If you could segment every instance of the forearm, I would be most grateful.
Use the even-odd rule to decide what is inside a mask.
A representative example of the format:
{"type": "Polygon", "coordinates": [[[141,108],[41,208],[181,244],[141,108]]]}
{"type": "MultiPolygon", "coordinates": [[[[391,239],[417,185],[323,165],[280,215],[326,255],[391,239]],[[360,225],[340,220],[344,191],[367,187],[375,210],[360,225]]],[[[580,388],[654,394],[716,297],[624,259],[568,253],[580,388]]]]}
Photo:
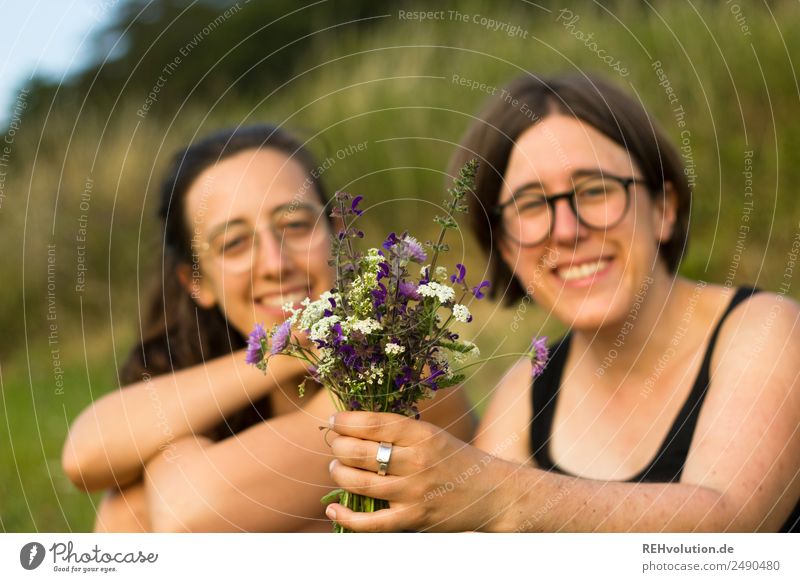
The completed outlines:
{"type": "Polygon", "coordinates": [[[324,519],[320,498],[333,487],[327,469],[331,454],[318,427],[327,425],[327,419],[334,410],[327,394],[322,391],[316,395],[305,409],[261,423],[231,438],[203,447],[186,447],[169,460],[162,455],[147,465],[145,477],[150,519],[155,531],[294,531],[308,527],[316,519],[324,519]]]}
{"type": "Polygon", "coordinates": [[[424,401],[421,406],[421,420],[434,424],[446,430],[458,439],[468,442],[472,439],[476,424],[476,420],[463,389],[458,387],[438,391],[435,398],[430,401],[424,401]]]}
{"type": "Polygon", "coordinates": [[[109,490],[98,505],[94,531],[100,533],[144,533],[150,531],[150,527],[143,483],[140,481],[122,489],[115,489],[109,490]]]}
{"type": "Polygon", "coordinates": [[[729,529],[742,529],[743,525],[734,522],[733,517],[736,512],[732,511],[723,495],[713,490],[695,485],[678,483],[631,483],[596,481],[565,476],[498,460],[503,465],[499,472],[499,484],[492,492],[492,515],[485,525],[488,530],[512,532],[534,531],[605,532],[657,531],[682,532],[722,531],[729,529]]]}
{"type": "Polygon", "coordinates": [[[243,352],[236,352],[204,364],[174,373],[147,379],[106,395],[88,408],[73,423],[63,451],[63,467],[69,478],[78,486],[90,490],[124,485],[140,478],[143,465],[171,443],[184,436],[203,433],[231,414],[268,394],[273,388],[302,370],[298,362],[288,358],[277,358],[266,376],[244,362],[243,352]]]}

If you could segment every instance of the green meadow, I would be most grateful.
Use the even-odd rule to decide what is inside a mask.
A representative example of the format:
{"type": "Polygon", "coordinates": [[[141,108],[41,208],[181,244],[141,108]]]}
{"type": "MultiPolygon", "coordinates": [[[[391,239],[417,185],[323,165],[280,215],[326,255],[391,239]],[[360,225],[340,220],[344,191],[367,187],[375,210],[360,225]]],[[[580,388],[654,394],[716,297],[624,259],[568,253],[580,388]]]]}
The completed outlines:
{"type": "MultiPolygon", "coordinates": [[[[71,420],[95,398],[119,387],[117,368],[138,334],[138,318],[152,274],[158,272],[159,237],[155,214],[160,176],[173,150],[219,127],[268,121],[285,126],[302,136],[319,158],[323,182],[330,188],[365,195],[367,243],[377,243],[388,231],[408,229],[423,239],[435,230],[432,218],[448,184],[448,159],[487,96],[517,74],[581,70],[600,74],[632,91],[652,112],[680,147],[694,185],[690,245],[680,273],[719,284],[753,284],[800,299],[794,270],[800,232],[800,164],[799,84],[794,64],[800,60],[800,20],[793,2],[692,2],[618,3],[613,10],[588,2],[573,2],[567,15],[555,2],[539,8],[520,2],[460,2],[441,8],[442,18],[422,20],[410,14],[427,6],[382,7],[369,29],[357,29],[336,21],[292,45],[301,54],[283,83],[266,83],[260,96],[238,94],[234,85],[187,100],[146,102],[147,93],[121,90],[110,108],[85,107],[79,99],[57,101],[53,108],[33,108],[32,97],[20,93],[8,151],[0,201],[0,234],[4,275],[0,291],[0,527],[5,531],[85,531],[91,528],[97,497],[77,491],[60,472],[60,452],[71,420]]],[[[463,331],[487,354],[520,351],[535,333],[556,336],[563,331],[545,312],[528,302],[509,307],[486,302],[474,306],[475,321],[463,331]]],[[[483,365],[466,383],[469,394],[479,412],[509,360],[483,365]]],[[[448,260],[467,264],[473,278],[485,272],[487,259],[477,248],[464,224],[448,260]]],[[[266,66],[282,57],[265,55],[266,66]]]]}

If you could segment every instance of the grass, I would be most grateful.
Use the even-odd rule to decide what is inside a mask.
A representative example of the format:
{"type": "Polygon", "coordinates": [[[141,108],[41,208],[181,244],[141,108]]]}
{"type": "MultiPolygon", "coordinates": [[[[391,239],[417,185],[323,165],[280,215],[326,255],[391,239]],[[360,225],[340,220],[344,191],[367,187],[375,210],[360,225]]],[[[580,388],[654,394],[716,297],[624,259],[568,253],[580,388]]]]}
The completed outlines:
{"type": "MultiPolygon", "coordinates": [[[[65,368],[64,381],[68,388],[59,396],[52,388],[52,373],[42,366],[33,365],[29,368],[23,364],[24,358],[19,357],[11,366],[3,366],[1,373],[2,398],[0,402],[0,416],[4,431],[3,440],[9,444],[0,449],[0,467],[3,477],[0,481],[0,527],[6,531],[89,531],[94,521],[94,507],[100,495],[90,496],[78,491],[68,480],[61,469],[61,449],[70,420],[92,400],[88,392],[79,388],[87,385],[87,373],[79,359],[65,368]]],[[[112,369],[96,365],[92,369],[93,381],[98,382],[108,379],[113,373],[112,369]]]]}
{"type": "MultiPolygon", "coordinates": [[[[747,37],[725,3],[655,3],[654,11],[630,2],[612,13],[589,2],[575,3],[575,30],[594,35],[596,43],[630,69],[629,77],[617,77],[557,16],[526,4],[459,3],[459,12],[520,24],[530,34],[523,40],[475,24],[449,20],[419,23],[399,20],[395,11],[365,37],[340,29],[334,39],[324,34],[303,45],[308,57],[295,78],[282,87],[265,87],[263,100],[246,102],[233,92],[209,98],[207,107],[171,105],[174,118],[137,118],[142,96],[127,94],[109,118],[68,105],[43,120],[25,118],[13,144],[13,166],[4,189],[2,243],[8,284],[0,286],[0,360],[3,445],[0,449],[0,528],[6,531],[83,531],[92,526],[94,498],[77,492],[59,471],[60,450],[70,421],[97,395],[117,388],[115,357],[131,346],[143,284],[157,247],[154,213],[159,177],[170,152],[219,126],[271,120],[301,133],[321,159],[335,160],[322,176],[330,189],[343,189],[367,195],[369,229],[377,240],[385,231],[409,227],[423,238],[433,203],[442,198],[447,160],[487,93],[454,83],[454,75],[496,87],[523,71],[593,70],[621,83],[640,97],[674,139],[682,140],[673,109],[652,65],[659,60],[686,115],[692,158],[697,171],[690,251],[681,270],[687,276],[720,283],[733,271],[733,284],[750,283],[773,290],[786,281],[788,253],[799,228],[800,202],[793,191],[800,180],[800,166],[789,162],[800,145],[800,120],[797,116],[798,84],[791,57],[800,54],[800,21],[791,2],[762,3],[738,1],[750,32],[747,37]],[[736,248],[738,228],[743,221],[745,152],[752,149],[755,203],[744,245],[736,248]],[[76,292],[79,219],[86,214],[87,287],[76,292]],[[55,394],[50,338],[50,324],[55,325],[64,372],[64,394],[55,394]],[[366,140],[367,148],[337,159],[336,152],[366,140]],[[52,284],[56,318],[49,320],[48,284],[52,284]],[[48,245],[55,245],[55,261],[48,272],[48,245]]],[[[521,312],[487,303],[475,307],[474,337],[484,353],[520,351],[534,332],[557,336],[560,327],[535,307],[521,312]],[[518,333],[510,332],[515,313],[524,318],[518,333]]],[[[479,411],[507,362],[494,362],[477,370],[467,388],[479,411]]],[[[476,278],[487,265],[466,231],[449,259],[466,263],[476,278]]],[[[798,299],[798,285],[792,284],[788,294],[798,299]]]]}

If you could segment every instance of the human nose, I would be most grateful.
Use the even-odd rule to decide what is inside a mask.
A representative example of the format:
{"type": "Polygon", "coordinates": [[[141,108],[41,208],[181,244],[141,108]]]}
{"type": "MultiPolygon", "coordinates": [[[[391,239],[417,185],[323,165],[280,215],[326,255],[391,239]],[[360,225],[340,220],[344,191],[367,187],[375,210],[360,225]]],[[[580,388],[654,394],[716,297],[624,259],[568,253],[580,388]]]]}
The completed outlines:
{"type": "Polygon", "coordinates": [[[554,201],[551,207],[551,239],[555,242],[568,243],[573,243],[585,235],[585,228],[580,223],[570,201],[565,198],[561,198],[554,201]]]}
{"type": "Polygon", "coordinates": [[[254,269],[257,273],[267,277],[275,278],[284,275],[287,271],[291,269],[291,257],[285,245],[274,232],[273,228],[264,228],[258,235],[258,243],[255,250],[254,257],[254,269]]]}

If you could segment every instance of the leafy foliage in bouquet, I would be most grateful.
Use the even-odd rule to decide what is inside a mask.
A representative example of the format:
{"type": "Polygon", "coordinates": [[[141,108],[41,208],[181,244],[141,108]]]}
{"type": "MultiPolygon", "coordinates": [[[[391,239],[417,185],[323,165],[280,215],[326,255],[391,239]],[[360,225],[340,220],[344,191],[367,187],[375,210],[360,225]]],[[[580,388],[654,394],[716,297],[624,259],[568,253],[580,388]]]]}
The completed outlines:
{"type": "Polygon", "coordinates": [[[270,356],[286,354],[302,358],[310,364],[310,378],[327,387],[343,409],[389,412],[418,416],[417,402],[433,396],[436,390],[463,382],[465,362],[480,354],[473,342],[462,340],[451,328],[455,322],[468,323],[473,319],[464,301],[469,297],[482,298],[489,281],[483,281],[471,288],[466,282],[466,266],[457,263],[453,275],[437,263],[440,255],[449,249],[444,240],[447,230],[459,228],[453,215],[468,211],[465,198],[471,190],[478,164],[473,160],[462,169],[445,205],[445,214],[434,219],[442,228],[438,240],[422,244],[409,234],[390,234],[380,247],[360,252],[355,243],[365,235],[354,224],[362,212],[359,208],[362,197],[341,192],[336,195],[332,216],[341,219],[344,228],[334,237],[331,263],[336,269],[336,287],[325,293],[316,301],[306,298],[299,308],[284,306],[289,318],[272,330],[270,342],[264,329],[258,326],[251,336],[248,360],[264,370],[270,356]],[[306,335],[316,349],[309,349],[309,343],[296,336],[293,331],[306,335]]]}
{"type": "MultiPolygon", "coordinates": [[[[333,239],[332,265],[336,270],[336,286],[316,300],[305,298],[298,308],[290,304],[283,306],[288,318],[268,334],[262,326],[257,326],[249,338],[248,362],[265,371],[269,358],[282,354],[300,358],[308,362],[310,375],[300,387],[302,393],[306,380],[316,381],[330,391],[340,409],[398,413],[418,418],[420,401],[434,396],[437,390],[458,384],[465,379],[464,369],[478,363],[479,350],[474,343],[462,339],[452,330],[455,323],[468,323],[473,320],[465,300],[483,298],[489,281],[468,285],[465,265],[456,264],[452,273],[438,263],[440,255],[450,250],[444,241],[447,231],[459,228],[454,215],[467,212],[466,197],[473,188],[478,163],[473,159],[461,169],[444,205],[445,213],[434,218],[441,228],[438,239],[423,244],[406,232],[389,234],[381,247],[360,251],[356,243],[365,235],[354,225],[363,212],[358,208],[363,197],[340,192],[336,194],[332,216],[341,220],[343,228],[333,239]]],[[[348,505],[361,511],[372,511],[383,507],[382,502],[337,491],[348,505]]],[[[528,355],[534,359],[534,376],[541,372],[547,356],[544,337],[533,342],[528,355]]]]}

